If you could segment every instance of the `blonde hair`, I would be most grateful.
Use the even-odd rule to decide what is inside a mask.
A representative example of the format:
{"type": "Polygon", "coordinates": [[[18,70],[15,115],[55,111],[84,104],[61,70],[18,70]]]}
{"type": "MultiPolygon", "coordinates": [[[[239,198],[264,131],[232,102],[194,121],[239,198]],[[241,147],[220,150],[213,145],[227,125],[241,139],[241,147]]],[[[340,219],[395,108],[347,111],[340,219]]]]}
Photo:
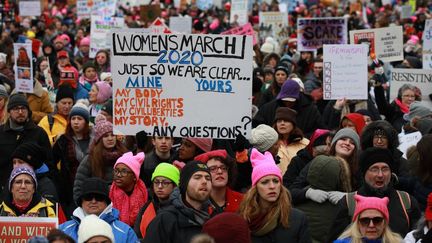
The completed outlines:
{"type": "MultiPolygon", "coordinates": [[[[362,237],[363,237],[360,232],[359,227],[358,219],[352,223],[339,237],[338,239],[352,238],[351,239],[350,243],[362,243],[362,237]]],[[[386,221],[384,220],[385,227],[382,236],[382,243],[389,243],[402,242],[403,239],[402,239],[400,235],[392,231],[391,230],[388,225],[386,221]]]]}
{"type": "Polygon", "coordinates": [[[265,209],[268,211],[263,212],[263,208],[259,204],[260,197],[257,190],[256,185],[252,186],[245,195],[243,200],[240,205],[239,209],[239,213],[243,218],[249,222],[251,222],[254,218],[263,213],[267,214],[263,222],[267,222],[271,219],[275,217],[279,217],[279,223],[285,228],[289,228],[289,216],[292,208],[291,199],[289,192],[282,184],[280,181],[281,185],[281,191],[279,197],[275,202],[271,204],[270,208],[265,209]],[[280,212],[280,215],[277,215],[277,212],[280,212]]]}

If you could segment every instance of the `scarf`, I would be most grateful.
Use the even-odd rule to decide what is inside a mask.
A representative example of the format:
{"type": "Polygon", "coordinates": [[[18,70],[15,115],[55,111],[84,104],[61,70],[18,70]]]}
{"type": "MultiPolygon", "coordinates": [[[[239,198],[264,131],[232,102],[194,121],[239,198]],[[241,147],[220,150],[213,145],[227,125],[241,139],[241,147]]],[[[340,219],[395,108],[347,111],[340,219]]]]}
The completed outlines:
{"type": "Polygon", "coordinates": [[[249,227],[253,235],[258,236],[262,236],[267,234],[272,231],[277,227],[280,214],[280,209],[278,208],[276,212],[276,216],[271,218],[268,218],[269,215],[265,212],[261,213],[252,219],[249,223],[249,227]]]}
{"type": "Polygon", "coordinates": [[[26,212],[27,207],[28,208],[32,201],[31,200],[27,203],[21,204],[20,205],[17,201],[13,200],[12,203],[21,214],[26,212]]]}
{"type": "Polygon", "coordinates": [[[401,102],[401,100],[397,99],[394,100],[396,104],[404,114],[409,113],[409,106],[406,105],[401,102]]]}
{"type": "Polygon", "coordinates": [[[120,220],[130,226],[133,226],[139,212],[141,208],[147,201],[148,194],[145,185],[141,179],[137,179],[137,182],[132,192],[129,196],[125,191],[117,186],[113,183],[110,190],[109,196],[112,202],[114,208],[118,209],[120,213],[120,220]]]}
{"type": "Polygon", "coordinates": [[[105,165],[113,167],[116,161],[123,153],[117,150],[107,151],[105,148],[102,153],[102,157],[105,165]]]}

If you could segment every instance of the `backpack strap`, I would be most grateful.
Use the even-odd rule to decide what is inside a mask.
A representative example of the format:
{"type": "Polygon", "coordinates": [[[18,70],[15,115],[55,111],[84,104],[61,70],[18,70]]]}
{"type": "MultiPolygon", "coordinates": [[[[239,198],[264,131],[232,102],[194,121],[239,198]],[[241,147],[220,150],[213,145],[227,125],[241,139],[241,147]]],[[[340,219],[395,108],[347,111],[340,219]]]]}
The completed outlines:
{"type": "Polygon", "coordinates": [[[47,115],[49,127],[50,132],[51,131],[54,123],[54,118],[52,113],[51,113],[47,115]]]}
{"type": "Polygon", "coordinates": [[[347,193],[346,198],[346,202],[348,209],[348,214],[352,221],[352,217],[353,217],[356,205],[356,202],[354,197],[357,193],[357,191],[353,192],[347,193]]]}
{"type": "Polygon", "coordinates": [[[401,191],[397,190],[397,193],[402,207],[407,221],[408,222],[408,226],[410,225],[410,221],[408,213],[408,209],[409,211],[411,208],[411,201],[410,197],[408,193],[404,191],[401,191]]]}

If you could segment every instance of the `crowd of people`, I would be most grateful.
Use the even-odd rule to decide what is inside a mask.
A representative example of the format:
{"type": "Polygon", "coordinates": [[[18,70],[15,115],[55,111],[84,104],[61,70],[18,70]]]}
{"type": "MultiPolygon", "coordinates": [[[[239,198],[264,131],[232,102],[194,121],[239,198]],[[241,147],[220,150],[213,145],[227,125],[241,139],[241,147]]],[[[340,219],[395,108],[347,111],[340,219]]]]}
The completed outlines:
{"type": "MultiPolygon", "coordinates": [[[[427,91],[410,84],[402,85],[395,100],[390,100],[388,75],[393,68],[422,69],[422,40],[426,20],[431,19],[432,2],[418,0],[410,18],[402,19],[402,7],[407,1],[397,0],[385,5],[380,1],[296,1],[296,6],[289,11],[289,25],[284,33],[274,36],[259,24],[259,12],[280,11],[278,1],[254,1],[248,17],[258,36],[258,43],[254,45],[252,101],[251,107],[253,128],[249,140],[239,133],[234,140],[203,138],[148,136],[144,126],[135,136],[116,135],[113,130],[113,83],[110,60],[110,50],[99,50],[94,58],[90,57],[90,21],[76,17],[77,7],[60,0],[45,6],[41,16],[32,18],[20,16],[16,2],[4,2],[2,15],[0,48],[0,216],[19,217],[57,217],[60,225],[45,237],[34,237],[28,242],[143,242],[147,243],[278,242],[432,242],[432,157],[428,150],[432,147],[432,110],[422,98],[427,91]],[[297,51],[296,19],[313,17],[346,17],[349,30],[403,25],[404,60],[385,64],[371,53],[368,65],[368,98],[364,100],[324,100],[323,95],[323,51],[297,51]],[[15,86],[13,44],[27,41],[40,41],[42,48],[33,50],[33,93],[19,93],[15,86]],[[399,134],[407,134],[420,131],[422,138],[406,151],[399,151],[399,134]],[[355,2],[361,9],[351,7],[355,2]]],[[[161,19],[167,24],[172,16],[192,16],[192,34],[217,34],[238,26],[237,22],[229,21],[231,1],[223,1],[222,8],[199,9],[195,4],[175,6],[173,0],[150,1],[161,6],[161,19]]],[[[128,28],[148,27],[149,23],[140,18],[139,8],[120,4],[116,14],[124,17],[128,28]]]]}

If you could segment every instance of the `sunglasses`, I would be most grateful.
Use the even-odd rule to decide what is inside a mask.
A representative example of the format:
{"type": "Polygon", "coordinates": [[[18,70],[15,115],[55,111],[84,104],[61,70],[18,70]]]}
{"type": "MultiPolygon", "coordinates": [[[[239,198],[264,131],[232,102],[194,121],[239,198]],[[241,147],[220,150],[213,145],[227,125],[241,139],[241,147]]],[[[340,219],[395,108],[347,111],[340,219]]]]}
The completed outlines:
{"type": "Polygon", "coordinates": [[[100,194],[88,194],[86,195],[85,195],[81,198],[85,201],[92,201],[94,199],[97,201],[102,202],[100,201],[105,201],[105,196],[104,196],[100,194]]]}
{"type": "Polygon", "coordinates": [[[363,218],[359,218],[359,222],[362,226],[367,227],[365,226],[369,226],[371,221],[373,222],[373,225],[378,225],[382,223],[384,219],[383,217],[378,217],[370,218],[367,217],[363,218]]]}

